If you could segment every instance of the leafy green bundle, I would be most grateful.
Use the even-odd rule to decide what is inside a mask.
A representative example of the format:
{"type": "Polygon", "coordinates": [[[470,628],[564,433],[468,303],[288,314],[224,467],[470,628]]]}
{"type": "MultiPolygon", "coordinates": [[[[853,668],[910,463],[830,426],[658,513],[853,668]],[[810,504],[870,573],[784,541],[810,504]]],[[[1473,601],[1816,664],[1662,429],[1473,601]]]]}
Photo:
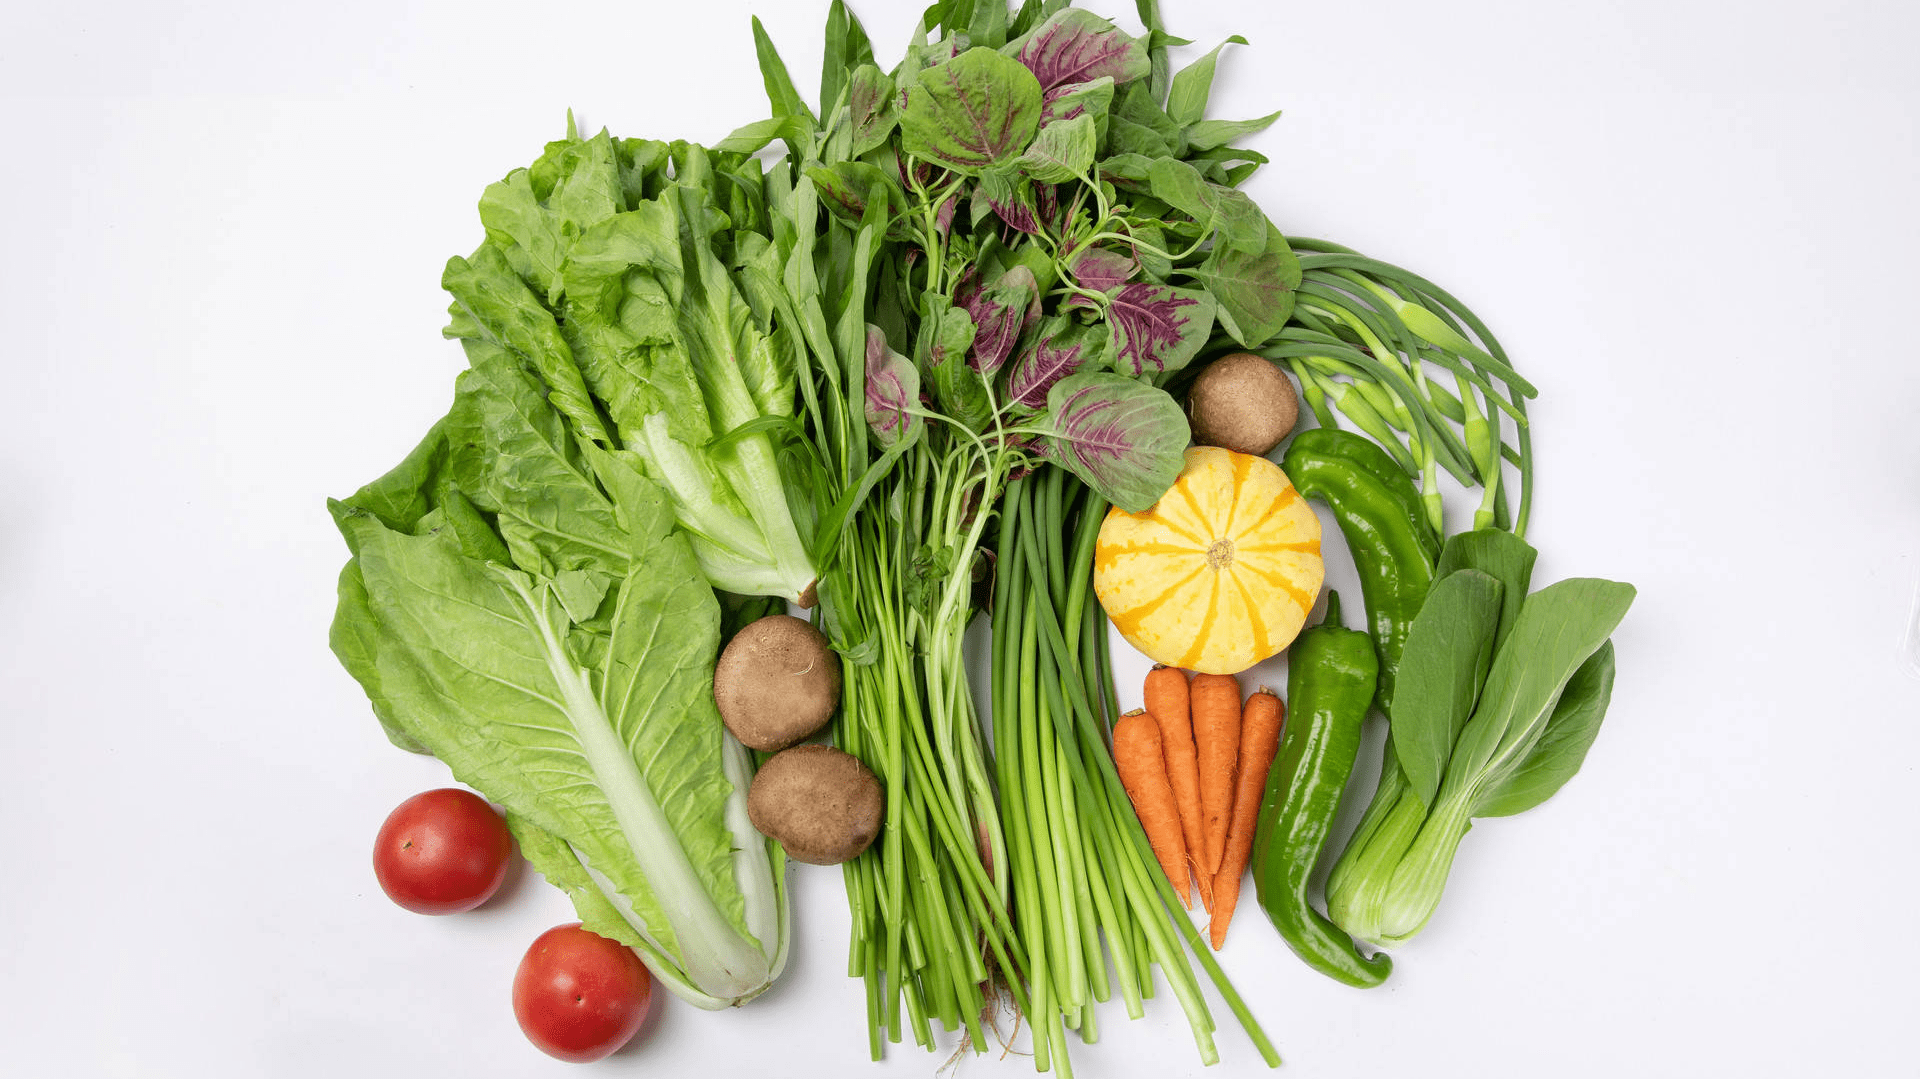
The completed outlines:
{"type": "MultiPolygon", "coordinates": [[[[1036,1063],[1066,1067],[1064,1028],[1094,1037],[1093,1004],[1110,993],[1102,939],[1135,1015],[1159,965],[1187,1010],[1204,1059],[1213,1060],[1212,1021],[1179,945],[1184,936],[1270,1061],[1277,1058],[1150,869],[1153,861],[1111,770],[1098,692],[1080,692],[1042,708],[995,708],[992,761],[967,683],[962,637],[979,608],[976,581],[1029,590],[1027,633],[1042,634],[1046,666],[1079,685],[1099,681],[1092,655],[1078,652],[1089,608],[1044,604],[1050,574],[1025,572],[1027,558],[1064,559],[1020,529],[1001,540],[1023,569],[1011,575],[981,547],[991,517],[1016,476],[1058,465],[1092,490],[1071,495],[1085,552],[1107,503],[1135,512],[1151,506],[1177,477],[1190,436],[1182,409],[1161,384],[1210,348],[1262,346],[1286,323],[1300,269],[1281,234],[1236,186],[1265,159],[1228,143],[1271,122],[1205,119],[1218,49],[1173,75],[1153,5],[1143,4],[1144,39],[1067,4],[947,0],[926,10],[901,63],[883,72],[858,21],[838,2],[829,11],[818,115],[799,94],[770,41],[755,27],[772,116],[738,130],[720,148],[756,152],[779,138],[790,151],[768,174],[790,311],[775,318],[800,344],[800,389],[822,494],[821,593],[825,625],[849,664],[837,739],[888,783],[888,819],[879,843],[845,870],[854,920],[850,970],[868,982],[873,1053],[909,1027],[928,1046],[932,1018],[984,1048],[982,988],[997,972],[1036,1029],[1036,1063]],[[1087,907],[1094,881],[1110,902],[1087,907]],[[1054,864],[1045,850],[1084,853],[1054,864]],[[1044,787],[1009,791],[1025,775],[1044,787]]],[[[996,617],[996,656],[1019,627],[996,617]]],[[[1058,477],[1047,484],[1056,514],[1063,499],[1058,477]]]]}
{"type": "MultiPolygon", "coordinates": [[[[343,573],[331,643],[397,744],[442,758],[457,777],[508,809],[509,822],[536,868],[571,895],[587,928],[636,948],[671,990],[703,1008],[739,1004],[765,990],[783,967],[788,937],[782,853],[749,825],[744,801],[753,761],[722,728],[711,692],[722,610],[710,583],[797,599],[813,582],[765,427],[793,413],[793,377],[764,334],[764,323],[721,260],[735,255],[726,209],[748,216],[701,148],[570,133],[534,163],[487,189],[480,210],[490,238],[471,257],[450,259],[442,282],[455,298],[451,329],[469,356],[449,412],[396,470],[330,507],[353,556],[343,573]]],[[[746,157],[722,155],[721,167],[759,174],[746,157]]]]}
{"type": "Polygon", "coordinates": [[[810,603],[815,573],[792,512],[769,431],[795,414],[794,372],[767,334],[772,300],[752,277],[735,282],[729,264],[752,261],[762,249],[736,248],[733,215],[765,214],[756,169],[740,155],[722,155],[717,166],[706,150],[690,144],[578,136],[570,125],[567,139],[551,144],[539,160],[487,188],[479,204],[488,239],[471,257],[449,259],[442,284],[455,296],[448,335],[462,339],[470,354],[503,348],[528,363],[546,385],[548,397],[581,439],[629,457],[667,491],[707,578],[726,591],[810,603]]]}

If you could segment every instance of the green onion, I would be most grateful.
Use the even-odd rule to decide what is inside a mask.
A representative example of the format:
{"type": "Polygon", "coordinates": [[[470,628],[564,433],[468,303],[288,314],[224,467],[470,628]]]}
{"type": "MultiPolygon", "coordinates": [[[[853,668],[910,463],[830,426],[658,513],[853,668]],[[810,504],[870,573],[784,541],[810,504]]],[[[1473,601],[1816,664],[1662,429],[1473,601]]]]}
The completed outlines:
{"type": "Polygon", "coordinates": [[[1204,1063],[1217,1061],[1213,1023],[1187,952],[1191,953],[1271,1066],[1279,1056],[1215,961],[1163,877],[1112,764],[1109,731],[1117,712],[1104,614],[1090,596],[1093,554],[1106,503],[1058,468],[1047,466],[1011,484],[1003,501],[998,533],[990,698],[994,703],[995,763],[1006,806],[1015,909],[1040,912],[1018,924],[1021,949],[1029,958],[1035,1064],[1072,1074],[1064,1033],[1073,1029],[1088,1043],[1097,1037],[1096,1003],[1109,1000],[1116,982],[1128,1016],[1138,1018],[1153,992],[1155,964],[1186,1012],[1204,1063]]]}

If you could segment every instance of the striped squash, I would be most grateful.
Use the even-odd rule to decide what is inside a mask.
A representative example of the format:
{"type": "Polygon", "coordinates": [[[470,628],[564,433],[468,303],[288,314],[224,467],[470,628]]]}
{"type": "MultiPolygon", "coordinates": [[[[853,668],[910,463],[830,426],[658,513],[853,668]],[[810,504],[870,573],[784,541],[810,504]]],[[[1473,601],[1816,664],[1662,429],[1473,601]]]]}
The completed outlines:
{"type": "Polygon", "coordinates": [[[1284,650],[1298,634],[1324,580],[1320,522],[1279,467],[1267,459],[1211,447],[1188,448],[1182,473],[1163,497],[1143,514],[1111,509],[1097,537],[1093,585],[1104,610],[1127,641],[1158,663],[1213,674],[1236,674],[1284,650]]]}

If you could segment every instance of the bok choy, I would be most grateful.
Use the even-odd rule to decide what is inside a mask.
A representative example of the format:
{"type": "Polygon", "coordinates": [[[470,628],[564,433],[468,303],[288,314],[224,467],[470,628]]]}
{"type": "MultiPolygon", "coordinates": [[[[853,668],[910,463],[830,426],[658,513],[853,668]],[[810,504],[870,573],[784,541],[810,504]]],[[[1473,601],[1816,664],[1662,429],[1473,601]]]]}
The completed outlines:
{"type": "Polygon", "coordinates": [[[1391,736],[1379,790],[1326,884],[1328,912],[1334,922],[1357,938],[1382,947],[1404,942],[1424,928],[1440,901],[1457,849],[1475,818],[1514,815],[1545,801],[1577,772],[1604,719],[1614,679],[1614,651],[1610,640],[1636,595],[1631,584],[1577,577],[1528,593],[1535,552],[1516,536],[1497,529],[1454,535],[1442,550],[1435,582],[1409,630],[1391,708],[1391,736]]]}

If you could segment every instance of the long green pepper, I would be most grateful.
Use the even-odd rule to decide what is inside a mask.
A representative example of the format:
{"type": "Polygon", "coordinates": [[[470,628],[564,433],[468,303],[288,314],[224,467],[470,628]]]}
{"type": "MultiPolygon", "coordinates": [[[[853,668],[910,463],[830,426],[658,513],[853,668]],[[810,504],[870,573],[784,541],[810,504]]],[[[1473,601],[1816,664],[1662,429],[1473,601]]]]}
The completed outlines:
{"type": "Polygon", "coordinates": [[[1387,712],[1392,700],[1399,657],[1409,628],[1431,585],[1433,565],[1439,550],[1438,540],[1426,523],[1421,500],[1408,475],[1379,446],[1354,433],[1322,427],[1295,434],[1280,466],[1303,496],[1326,502],[1335,517],[1360,575],[1368,622],[1377,651],[1379,706],[1387,712]]]}
{"type": "MultiPolygon", "coordinates": [[[[1411,626],[1431,586],[1440,543],[1428,525],[1409,475],[1377,446],[1357,434],[1324,427],[1296,434],[1281,465],[1303,495],[1326,502],[1336,517],[1358,571],[1378,662],[1377,702],[1382,712],[1390,712],[1400,658],[1411,626]]],[[[1416,830],[1422,815],[1407,812],[1396,797],[1406,787],[1389,739],[1378,789],[1386,794],[1370,803],[1356,834],[1370,838],[1382,832],[1416,830]]],[[[1352,863],[1344,858],[1336,864],[1326,889],[1329,897],[1341,894],[1352,863]]]]}
{"type": "Polygon", "coordinates": [[[1375,693],[1379,665],[1369,635],[1342,625],[1338,594],[1329,592],[1325,620],[1303,632],[1289,650],[1288,717],[1262,799],[1251,864],[1259,903],[1288,946],[1314,969],[1357,988],[1378,985],[1389,976],[1393,964],[1387,955],[1364,956],[1344,932],[1310,904],[1307,887],[1330,831],[1359,748],[1363,723],[1375,693]]]}

